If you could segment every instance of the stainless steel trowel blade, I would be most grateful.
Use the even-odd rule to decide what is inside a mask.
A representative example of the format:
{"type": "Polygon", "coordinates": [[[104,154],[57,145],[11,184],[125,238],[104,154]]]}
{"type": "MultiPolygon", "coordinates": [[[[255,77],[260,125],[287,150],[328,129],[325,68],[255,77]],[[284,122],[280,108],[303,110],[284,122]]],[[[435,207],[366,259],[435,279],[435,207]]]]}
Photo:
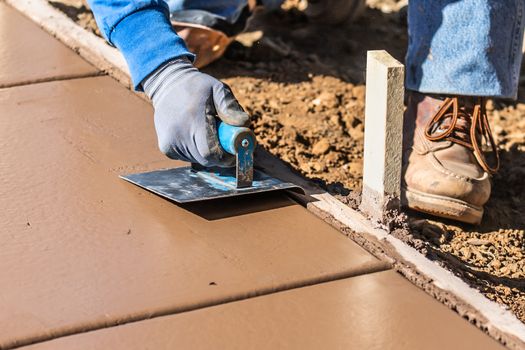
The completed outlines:
{"type": "Polygon", "coordinates": [[[279,190],[294,189],[304,193],[301,187],[269,176],[261,171],[254,169],[253,183],[251,187],[243,188],[237,188],[236,183],[235,169],[223,169],[215,168],[196,171],[189,167],[175,168],[120,176],[121,178],[161,196],[180,203],[185,203],[230,197],[279,190]]]}

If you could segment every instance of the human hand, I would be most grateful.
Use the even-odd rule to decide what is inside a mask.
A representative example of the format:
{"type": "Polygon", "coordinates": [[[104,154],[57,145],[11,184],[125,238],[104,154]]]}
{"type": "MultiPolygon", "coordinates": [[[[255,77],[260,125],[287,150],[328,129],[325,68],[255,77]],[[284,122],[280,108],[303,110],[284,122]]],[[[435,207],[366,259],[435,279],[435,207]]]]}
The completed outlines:
{"type": "Polygon", "coordinates": [[[220,145],[217,134],[217,119],[234,126],[246,126],[249,122],[249,116],[240,105],[227,85],[216,79],[197,70],[188,59],[184,58],[168,62],[143,81],[143,88],[152,101],[155,110],[154,117],[156,131],[160,150],[169,158],[182,160],[206,166],[230,167],[235,165],[235,157],[224,151],[220,145]]]}

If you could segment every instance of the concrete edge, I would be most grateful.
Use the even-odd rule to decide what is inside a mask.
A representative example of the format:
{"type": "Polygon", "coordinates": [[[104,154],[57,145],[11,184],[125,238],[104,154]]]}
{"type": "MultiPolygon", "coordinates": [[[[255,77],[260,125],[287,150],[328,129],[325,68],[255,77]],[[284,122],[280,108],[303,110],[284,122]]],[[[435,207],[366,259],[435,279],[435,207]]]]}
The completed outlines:
{"type": "MultiPolygon", "coordinates": [[[[352,209],[324,191],[310,196],[310,200],[305,200],[304,196],[297,197],[314,214],[333,226],[380,259],[392,264],[395,269],[416,285],[503,344],[512,349],[525,349],[525,325],[510,312],[484,296],[452,273],[422,255],[416,250],[391,235],[387,231],[377,227],[359,212],[352,209]]],[[[19,11],[96,67],[107,73],[128,88],[133,89],[125,60],[118,50],[106,44],[104,40],[83,29],[61,12],[53,7],[45,0],[1,0],[19,11]]],[[[284,177],[299,177],[288,170],[284,177]]],[[[308,182],[300,178],[300,185],[308,182]]],[[[284,169],[281,165],[276,169],[284,169]]]]}

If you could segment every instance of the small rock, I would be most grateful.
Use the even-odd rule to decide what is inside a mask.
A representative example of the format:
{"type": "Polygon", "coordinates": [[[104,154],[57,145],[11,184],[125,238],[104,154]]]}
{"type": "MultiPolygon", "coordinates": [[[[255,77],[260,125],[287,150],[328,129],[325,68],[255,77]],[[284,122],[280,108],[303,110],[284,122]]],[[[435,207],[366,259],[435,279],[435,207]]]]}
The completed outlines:
{"type": "Polygon", "coordinates": [[[309,163],[302,163],[301,165],[300,163],[300,168],[303,172],[309,174],[311,170],[310,165],[309,163]]]}
{"type": "Polygon", "coordinates": [[[318,98],[322,104],[327,106],[329,108],[333,108],[337,107],[338,103],[338,99],[336,95],[336,94],[324,91],[318,97],[318,98]]]}
{"type": "Polygon", "coordinates": [[[355,174],[362,174],[363,170],[363,162],[359,160],[355,161],[353,161],[349,163],[348,164],[348,168],[350,173],[355,174]]]}
{"type": "Polygon", "coordinates": [[[318,162],[312,163],[314,162],[310,163],[310,168],[314,170],[316,172],[320,172],[326,169],[325,168],[322,164],[321,164],[318,162]]]}
{"type": "Polygon", "coordinates": [[[489,264],[495,269],[500,269],[501,267],[501,262],[499,260],[496,259],[494,260],[489,264]]]}
{"type": "Polygon", "coordinates": [[[365,96],[365,87],[364,85],[360,85],[352,88],[352,93],[353,97],[359,100],[364,100],[365,96]]]}
{"type": "Polygon", "coordinates": [[[480,239],[474,238],[467,240],[467,244],[468,243],[475,246],[479,246],[491,244],[491,242],[487,240],[480,239]]]}
{"type": "Polygon", "coordinates": [[[338,159],[338,153],[334,152],[332,152],[328,154],[327,155],[325,158],[326,163],[329,165],[334,165],[337,163],[338,159]]]}
{"type": "Polygon", "coordinates": [[[264,33],[261,31],[253,31],[251,32],[245,32],[240,34],[236,36],[236,40],[242,44],[246,47],[252,47],[254,43],[258,41],[263,37],[264,33]]]}
{"type": "Polygon", "coordinates": [[[321,140],[314,144],[313,148],[312,149],[312,153],[315,155],[322,155],[326,153],[327,153],[330,148],[330,143],[325,139],[321,139],[321,140]]]}
{"type": "Polygon", "coordinates": [[[363,139],[364,137],[364,128],[362,124],[361,124],[357,126],[358,127],[348,129],[347,131],[351,138],[354,140],[358,141],[363,139]]]}

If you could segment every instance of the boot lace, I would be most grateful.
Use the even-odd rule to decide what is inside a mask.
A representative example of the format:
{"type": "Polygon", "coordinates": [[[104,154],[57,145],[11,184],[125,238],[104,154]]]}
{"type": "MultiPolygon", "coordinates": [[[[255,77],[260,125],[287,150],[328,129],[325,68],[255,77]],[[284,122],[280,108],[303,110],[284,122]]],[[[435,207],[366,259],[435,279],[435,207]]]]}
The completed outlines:
{"type": "Polygon", "coordinates": [[[447,97],[435,115],[428,123],[425,129],[425,135],[428,140],[433,141],[447,140],[466,147],[472,151],[479,165],[487,172],[494,175],[498,170],[500,166],[500,160],[498,150],[493,137],[490,127],[482,98],[479,98],[474,105],[471,116],[464,107],[459,108],[459,101],[457,97],[447,97]],[[482,150],[483,141],[491,147],[495,160],[495,166],[489,165],[482,150]]]}

